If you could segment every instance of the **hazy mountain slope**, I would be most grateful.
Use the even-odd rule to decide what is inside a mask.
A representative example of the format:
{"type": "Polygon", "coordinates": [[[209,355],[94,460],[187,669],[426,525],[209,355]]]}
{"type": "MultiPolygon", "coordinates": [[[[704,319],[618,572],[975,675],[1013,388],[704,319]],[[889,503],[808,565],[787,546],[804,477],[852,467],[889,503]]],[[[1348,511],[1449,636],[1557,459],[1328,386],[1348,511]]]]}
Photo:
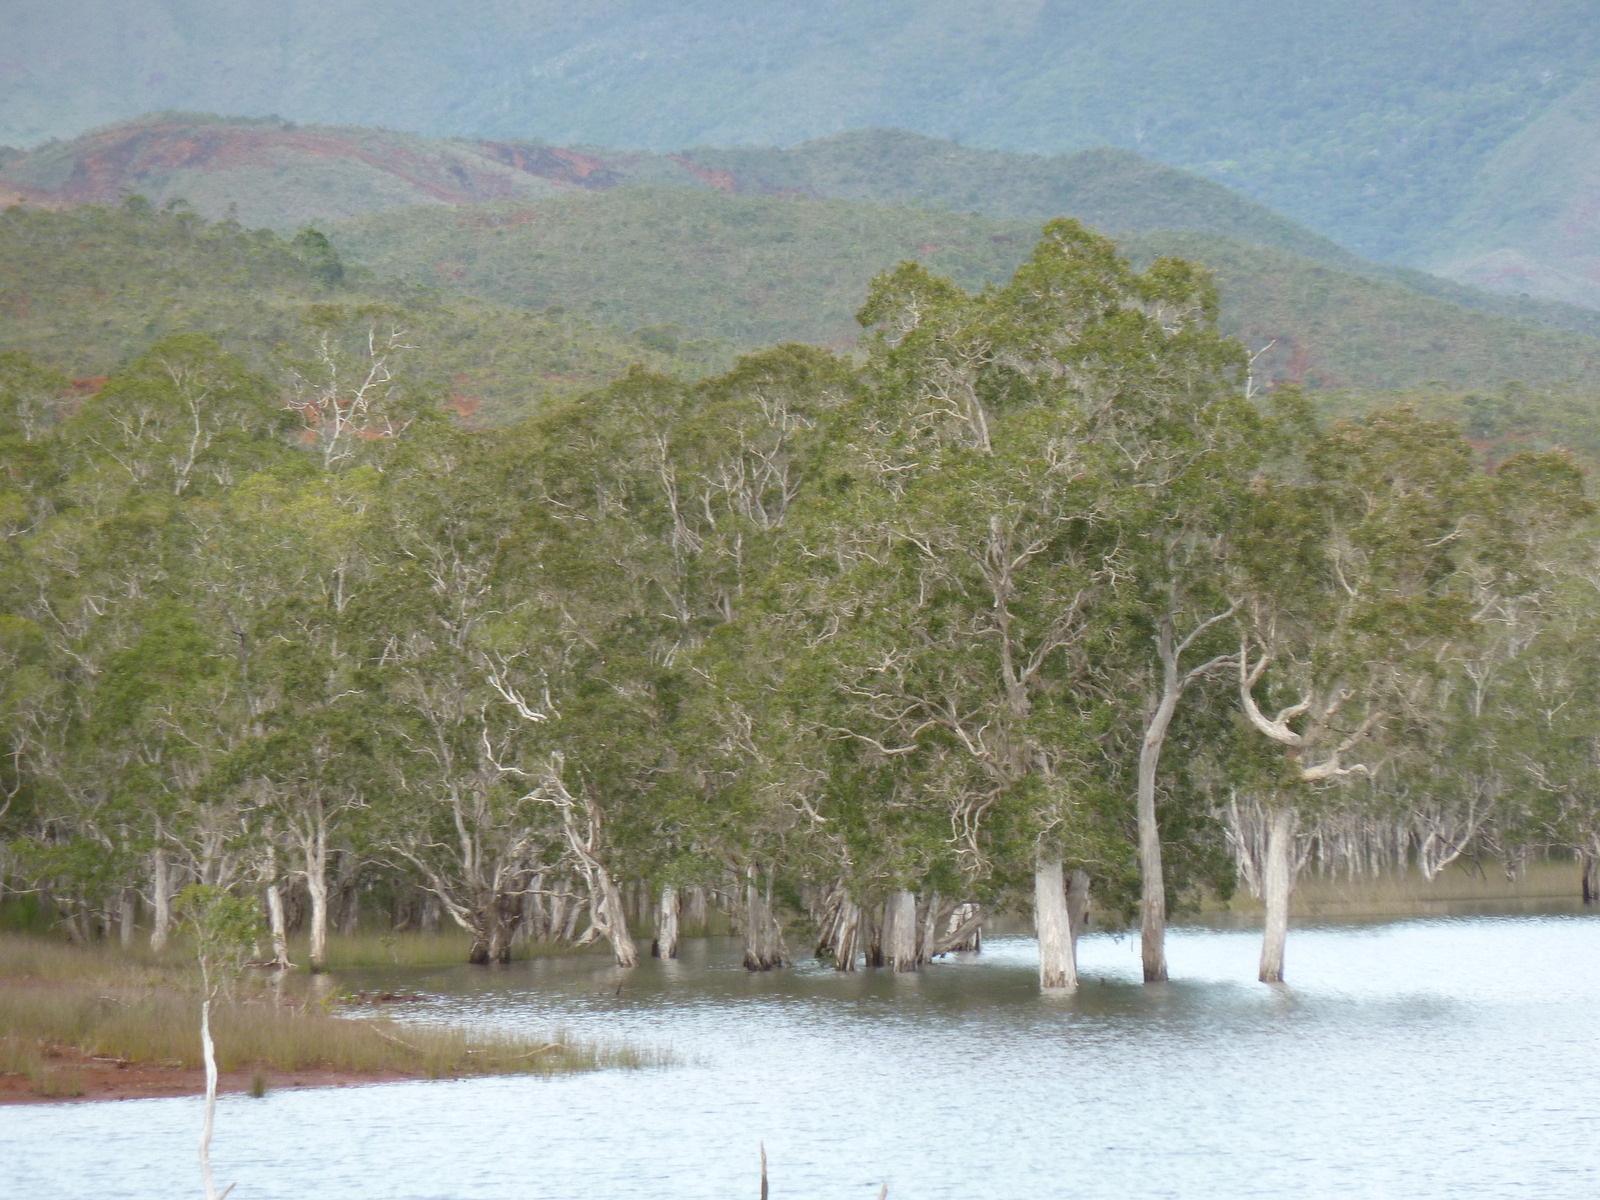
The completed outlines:
{"type": "Polygon", "coordinates": [[[1110,147],[1055,157],[979,150],[899,130],[855,131],[785,149],[698,149],[672,156],[597,147],[556,147],[537,142],[437,139],[373,129],[297,125],[277,119],[241,120],[167,112],[114,126],[0,161],[0,205],[8,196],[45,207],[118,202],[125,194],[143,194],[159,206],[180,197],[209,219],[233,213],[243,224],[286,230],[410,204],[458,205],[514,196],[549,196],[635,184],[746,193],[922,203],[945,209],[1036,219],[1069,213],[1109,233],[1155,228],[1187,229],[1280,248],[1348,272],[1381,278],[1470,307],[1577,332],[1600,333],[1600,312],[1474,290],[1435,276],[1359,259],[1334,243],[1217,184],[1110,147]]]}
{"type": "MultiPolygon", "coordinates": [[[[340,249],[378,274],[399,276],[537,310],[553,303],[666,340],[703,336],[749,347],[791,338],[845,347],[860,333],[852,317],[873,274],[912,257],[970,287],[1007,278],[1037,237],[1038,221],[1000,219],[912,207],[665,189],[621,188],[539,201],[511,201],[476,209],[419,208],[381,213],[329,230],[340,249]]],[[[1276,341],[1262,363],[1264,376],[1325,387],[1394,388],[1435,380],[1460,387],[1489,386],[1503,379],[1593,379],[1600,368],[1600,339],[1543,329],[1460,307],[1387,282],[1345,274],[1282,251],[1203,234],[1151,231],[1125,236],[1121,246],[1136,260],[1170,252],[1198,258],[1216,268],[1221,285],[1224,327],[1256,349],[1276,341]]]]}
{"type": "Polygon", "coordinates": [[[1594,81],[1559,102],[1495,151],[1485,164],[1469,202],[1432,243],[1434,269],[1477,287],[1509,293],[1532,293],[1600,309],[1600,117],[1600,80],[1594,81]]]}
{"type": "Polygon", "coordinates": [[[90,207],[59,213],[11,209],[0,218],[0,351],[20,350],[72,378],[102,376],[166,335],[183,332],[207,333],[258,368],[271,370],[278,348],[306,338],[305,320],[312,305],[379,306],[403,327],[412,346],[407,382],[481,422],[510,419],[548,396],[593,388],[622,375],[634,361],[674,371],[697,369],[696,348],[686,346],[678,356],[569,314],[540,314],[494,306],[471,298],[387,287],[358,273],[342,282],[328,282],[326,261],[272,234],[137,207],[90,207]]]}
{"type": "Polygon", "coordinates": [[[1480,165],[1546,108],[1597,74],[1600,32],[1591,0],[1344,0],[1002,0],[981,6],[949,0],[563,0],[468,0],[447,6],[413,0],[217,0],[11,0],[0,15],[0,140],[23,146],[157,108],[282,114],[295,120],[382,125],[438,134],[676,148],[694,144],[789,143],[853,128],[893,125],[1000,149],[1062,152],[1111,143],[1226,183],[1371,258],[1404,258],[1470,197],[1480,165]]]}

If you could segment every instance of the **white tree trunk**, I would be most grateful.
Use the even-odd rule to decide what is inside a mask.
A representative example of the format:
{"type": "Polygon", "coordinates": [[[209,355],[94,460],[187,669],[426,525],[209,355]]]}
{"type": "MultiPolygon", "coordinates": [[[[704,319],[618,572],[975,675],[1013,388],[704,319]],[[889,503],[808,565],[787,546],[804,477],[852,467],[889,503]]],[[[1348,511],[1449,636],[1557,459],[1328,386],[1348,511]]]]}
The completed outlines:
{"type": "Polygon", "coordinates": [[[764,971],[784,966],[787,960],[781,932],[771,908],[771,882],[769,878],[764,892],[755,868],[751,867],[747,871],[744,919],[745,954],[743,963],[748,971],[764,971]]]}
{"type": "Polygon", "coordinates": [[[1294,866],[1294,844],[1297,821],[1296,811],[1287,804],[1272,810],[1268,831],[1265,866],[1263,871],[1262,888],[1266,910],[1259,978],[1262,982],[1277,983],[1283,980],[1284,955],[1288,922],[1289,899],[1293,884],[1294,866]]]}
{"type": "Polygon", "coordinates": [[[1073,943],[1061,859],[1038,861],[1034,876],[1034,916],[1039,955],[1041,988],[1047,991],[1071,990],[1076,988],[1077,982],[1073,943]]]}
{"type": "Polygon", "coordinates": [[[156,952],[162,951],[168,942],[171,926],[171,884],[170,867],[165,847],[159,847],[153,855],[152,883],[153,924],[150,942],[151,949],[156,952]]]}
{"type": "Polygon", "coordinates": [[[1151,715],[1143,740],[1138,765],[1137,795],[1138,855],[1141,884],[1141,956],[1145,983],[1166,981],[1168,975],[1164,951],[1166,905],[1161,843],[1156,811],[1156,786],[1161,750],[1177,704],[1175,681],[1168,679],[1168,686],[1151,715]]]}
{"type": "Polygon", "coordinates": [[[119,911],[119,942],[124,951],[131,949],[136,932],[135,928],[137,893],[133,887],[125,887],[121,893],[119,911]]]}
{"type": "Polygon", "coordinates": [[[908,890],[899,890],[891,895],[886,909],[885,957],[896,973],[915,972],[918,967],[916,950],[917,932],[916,895],[908,890]]]}
{"type": "Polygon", "coordinates": [[[290,960],[288,954],[286,926],[282,896],[277,883],[273,882],[266,887],[266,895],[273,952],[272,966],[281,970],[290,967],[290,960]]]}
{"type": "Polygon", "coordinates": [[[653,954],[663,959],[676,959],[678,950],[680,905],[678,888],[667,884],[661,889],[658,918],[658,931],[653,947],[653,954]]]}
{"type": "Polygon", "coordinates": [[[312,837],[302,845],[305,876],[310,903],[309,926],[309,960],[312,973],[319,973],[325,969],[328,920],[328,893],[326,829],[319,820],[312,837]]]}
{"type": "Polygon", "coordinates": [[[1071,938],[1073,943],[1073,960],[1075,964],[1076,943],[1086,928],[1088,918],[1090,878],[1086,871],[1078,869],[1071,872],[1068,878],[1066,892],[1067,912],[1071,938]]]}
{"type": "Polygon", "coordinates": [[[599,893],[599,906],[601,920],[596,923],[600,931],[612,946],[617,966],[629,968],[637,966],[639,960],[637,948],[630,933],[621,894],[616,884],[604,867],[596,866],[594,870],[599,893]]]}
{"type": "Polygon", "coordinates": [[[209,991],[202,1003],[201,1026],[201,1037],[206,1084],[203,1126],[198,1148],[204,1189],[206,1200],[220,1200],[215,1188],[209,1156],[209,1147],[213,1130],[218,1076],[214,1047],[209,1028],[209,1015],[211,997],[209,991]]]}

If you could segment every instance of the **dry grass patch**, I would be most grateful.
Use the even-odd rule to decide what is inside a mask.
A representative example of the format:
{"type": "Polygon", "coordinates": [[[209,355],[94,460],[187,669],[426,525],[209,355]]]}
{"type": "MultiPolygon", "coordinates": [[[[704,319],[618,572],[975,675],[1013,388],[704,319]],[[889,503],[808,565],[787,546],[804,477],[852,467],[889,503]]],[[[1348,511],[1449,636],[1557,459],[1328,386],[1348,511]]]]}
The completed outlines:
{"type": "MultiPolygon", "coordinates": [[[[51,1062],[67,1051],[95,1060],[187,1070],[200,1068],[198,974],[184,963],[143,954],[125,955],[111,948],[69,946],[31,938],[0,938],[0,1074],[27,1076],[35,1095],[57,1097],[77,1095],[71,1064],[51,1062]]],[[[214,1005],[212,1023],[221,1072],[257,1068],[280,1074],[314,1070],[357,1076],[401,1075],[426,1078],[491,1074],[547,1074],[603,1068],[663,1065],[663,1056],[626,1046],[606,1046],[574,1041],[559,1033],[543,1039],[447,1026],[408,1025],[380,1017],[345,1018],[307,999],[308,980],[295,980],[282,997],[263,984],[245,981],[232,999],[214,1005]]]]}

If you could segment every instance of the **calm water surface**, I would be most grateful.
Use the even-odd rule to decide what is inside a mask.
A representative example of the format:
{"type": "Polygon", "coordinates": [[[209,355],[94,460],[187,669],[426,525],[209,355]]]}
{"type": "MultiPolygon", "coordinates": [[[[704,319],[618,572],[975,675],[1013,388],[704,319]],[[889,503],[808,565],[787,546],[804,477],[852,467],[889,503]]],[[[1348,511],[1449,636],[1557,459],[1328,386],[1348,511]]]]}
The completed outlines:
{"type": "MultiPolygon", "coordinates": [[[[220,1181],[239,1181],[233,1200],[715,1200],[756,1197],[757,1143],[765,1143],[774,1198],[874,1198],[885,1181],[894,1200],[1173,1197],[1585,1197],[1600,1194],[1600,917],[1547,915],[1327,925],[1291,933],[1287,988],[1255,984],[1256,933],[1213,928],[1175,929],[1170,942],[1173,983],[1153,989],[1139,984],[1136,943],[1093,935],[1080,947],[1086,986],[1070,1000],[1041,998],[1031,940],[997,939],[982,953],[901,979],[879,972],[847,977],[810,967],[750,977],[726,941],[689,942],[680,963],[648,963],[625,975],[588,956],[484,969],[349,973],[341,985],[421,988],[436,1000],[401,1015],[631,1040],[672,1050],[682,1066],[551,1079],[488,1079],[223,1098],[213,1152],[220,1181]]],[[[10,1200],[154,1200],[200,1193],[194,1153],[201,1103],[186,1099],[0,1110],[0,1196],[10,1200]]]]}

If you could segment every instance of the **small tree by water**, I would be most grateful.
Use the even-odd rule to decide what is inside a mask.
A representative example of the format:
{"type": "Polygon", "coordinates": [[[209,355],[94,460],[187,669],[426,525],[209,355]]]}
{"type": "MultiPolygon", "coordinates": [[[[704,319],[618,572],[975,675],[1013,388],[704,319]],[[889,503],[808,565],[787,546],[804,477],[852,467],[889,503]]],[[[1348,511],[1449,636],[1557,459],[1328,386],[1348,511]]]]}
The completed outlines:
{"type": "Polygon", "coordinates": [[[231,1184],[218,1195],[213,1178],[208,1152],[214,1124],[218,1075],[214,1044],[210,1030],[211,1003],[220,995],[228,995],[254,953],[261,931],[260,911],[254,901],[233,896],[213,886],[197,884],[185,888],[178,898],[177,912],[181,921],[192,935],[202,983],[200,1032],[206,1081],[204,1120],[198,1148],[205,1200],[220,1200],[233,1188],[231,1184]]]}

